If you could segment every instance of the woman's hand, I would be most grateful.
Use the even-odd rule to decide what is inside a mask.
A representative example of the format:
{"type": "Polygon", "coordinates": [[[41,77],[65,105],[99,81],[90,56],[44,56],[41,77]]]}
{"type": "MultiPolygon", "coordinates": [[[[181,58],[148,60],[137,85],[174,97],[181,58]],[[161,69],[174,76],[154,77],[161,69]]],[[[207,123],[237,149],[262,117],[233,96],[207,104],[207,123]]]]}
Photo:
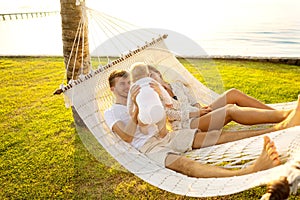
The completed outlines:
{"type": "Polygon", "coordinates": [[[200,117],[212,111],[211,107],[207,106],[203,106],[205,107],[201,107],[199,111],[199,115],[200,117]]]}
{"type": "Polygon", "coordinates": [[[156,81],[152,81],[149,83],[150,87],[154,89],[154,91],[156,91],[161,98],[162,94],[161,90],[159,86],[159,83],[155,82],[156,81]]]}

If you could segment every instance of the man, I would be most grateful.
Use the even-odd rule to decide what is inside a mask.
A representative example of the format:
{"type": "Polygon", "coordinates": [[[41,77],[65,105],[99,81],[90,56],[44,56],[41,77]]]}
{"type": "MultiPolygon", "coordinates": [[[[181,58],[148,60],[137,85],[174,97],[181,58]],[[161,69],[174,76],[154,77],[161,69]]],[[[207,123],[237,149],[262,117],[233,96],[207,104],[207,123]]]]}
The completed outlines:
{"type": "Polygon", "coordinates": [[[137,124],[137,120],[138,110],[136,105],[134,110],[128,111],[126,106],[127,102],[127,98],[131,98],[134,103],[139,90],[139,86],[133,87],[130,92],[132,96],[128,97],[130,82],[129,74],[125,71],[114,71],[109,78],[110,87],[116,98],[114,105],[105,111],[105,120],[112,131],[125,141],[129,143],[139,150],[147,155],[151,159],[161,165],[189,176],[202,178],[211,177],[227,177],[247,174],[271,168],[280,164],[279,157],[274,144],[268,137],[264,137],[264,143],[262,152],[253,165],[239,170],[231,170],[215,166],[206,165],[192,160],[180,154],[193,149],[224,143],[258,135],[276,130],[298,125],[300,122],[300,109],[299,102],[296,109],[289,116],[285,121],[277,125],[272,129],[252,131],[222,132],[218,131],[200,132],[195,129],[184,129],[172,132],[168,132],[166,127],[158,131],[154,128],[149,128],[149,134],[142,134],[137,124]]]}

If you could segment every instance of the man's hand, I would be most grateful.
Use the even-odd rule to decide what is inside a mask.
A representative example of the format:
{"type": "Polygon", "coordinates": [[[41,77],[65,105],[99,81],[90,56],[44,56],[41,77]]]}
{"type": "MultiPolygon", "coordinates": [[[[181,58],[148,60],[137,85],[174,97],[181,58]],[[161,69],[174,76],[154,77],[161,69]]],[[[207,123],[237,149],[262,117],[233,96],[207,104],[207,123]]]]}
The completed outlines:
{"type": "Polygon", "coordinates": [[[134,106],[131,108],[129,108],[129,113],[131,117],[137,125],[138,121],[138,118],[137,117],[139,112],[138,107],[136,102],[136,98],[140,91],[140,86],[136,85],[135,85],[131,88],[130,93],[130,97],[127,98],[131,98],[132,101],[134,106]]]}
{"type": "Polygon", "coordinates": [[[135,85],[131,88],[130,92],[131,96],[128,98],[131,98],[132,102],[136,105],[136,98],[140,91],[140,86],[139,85],[135,85]]]}

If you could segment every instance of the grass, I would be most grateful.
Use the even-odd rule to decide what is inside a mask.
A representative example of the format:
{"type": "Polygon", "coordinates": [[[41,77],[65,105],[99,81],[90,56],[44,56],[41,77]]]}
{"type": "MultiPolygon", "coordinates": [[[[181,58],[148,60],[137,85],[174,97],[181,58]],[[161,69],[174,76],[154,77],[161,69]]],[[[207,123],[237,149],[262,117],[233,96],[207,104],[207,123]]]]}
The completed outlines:
{"type": "MultiPolygon", "coordinates": [[[[111,159],[96,141],[84,130],[76,130],[71,110],[64,107],[63,96],[52,96],[53,91],[63,82],[64,74],[63,58],[6,58],[0,58],[1,81],[0,96],[0,180],[1,184],[0,193],[0,199],[197,199],[177,195],[164,191],[150,185],[116,166],[112,167],[100,162],[100,158],[111,159]],[[90,140],[87,149],[81,141],[81,137],[86,137],[90,140]],[[92,150],[104,152],[95,157],[91,154],[92,150]]],[[[216,60],[212,62],[191,60],[181,60],[192,73],[198,78],[215,89],[222,91],[233,87],[241,90],[267,103],[273,103],[289,101],[294,101],[300,93],[300,67],[287,65],[245,61],[216,60]],[[216,76],[216,72],[221,75],[221,82],[213,81],[216,76]],[[193,68],[194,61],[202,68],[193,68]],[[198,74],[200,69],[202,74],[198,74]]],[[[265,187],[257,187],[238,194],[228,196],[202,199],[259,199],[265,191],[265,187]]],[[[289,199],[300,199],[298,196],[293,196],[289,199]]]]}

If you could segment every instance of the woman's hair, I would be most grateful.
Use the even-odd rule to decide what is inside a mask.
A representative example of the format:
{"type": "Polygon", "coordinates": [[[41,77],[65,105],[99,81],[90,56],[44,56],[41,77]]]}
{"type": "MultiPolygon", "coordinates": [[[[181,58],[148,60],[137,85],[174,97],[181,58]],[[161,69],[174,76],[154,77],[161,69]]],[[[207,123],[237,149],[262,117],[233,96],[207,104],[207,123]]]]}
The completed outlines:
{"type": "Polygon", "coordinates": [[[146,65],[148,66],[148,70],[151,71],[155,72],[155,73],[159,74],[160,78],[163,80],[162,74],[161,73],[158,69],[151,65],[146,65]]]}
{"type": "MultiPolygon", "coordinates": [[[[155,67],[151,65],[148,65],[149,72],[153,71],[154,72],[158,74],[159,74],[160,77],[164,82],[165,80],[162,75],[160,71],[155,67]]],[[[191,88],[191,86],[185,82],[184,82],[181,80],[176,80],[179,81],[185,86],[191,88]]]]}

